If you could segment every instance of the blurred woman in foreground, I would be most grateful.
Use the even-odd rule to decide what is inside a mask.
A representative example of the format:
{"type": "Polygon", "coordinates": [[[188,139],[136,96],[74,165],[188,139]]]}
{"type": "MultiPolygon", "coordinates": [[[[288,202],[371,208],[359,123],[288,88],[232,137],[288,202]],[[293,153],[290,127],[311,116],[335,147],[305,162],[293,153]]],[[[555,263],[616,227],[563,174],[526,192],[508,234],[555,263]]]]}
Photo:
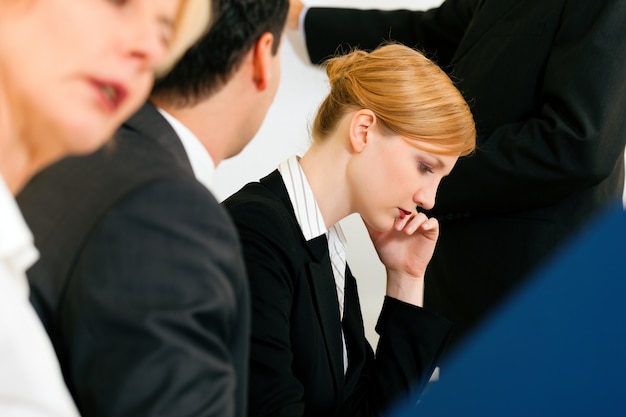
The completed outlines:
{"type": "Polygon", "coordinates": [[[207,29],[210,5],[209,0],[0,0],[0,402],[0,416],[74,416],[78,413],[64,384],[53,349],[42,325],[28,300],[28,285],[25,272],[38,256],[32,237],[16,205],[13,197],[37,171],[65,155],[86,153],[96,150],[112,135],[116,128],[144,102],[151,88],[156,73],[163,72],[207,29]]]}

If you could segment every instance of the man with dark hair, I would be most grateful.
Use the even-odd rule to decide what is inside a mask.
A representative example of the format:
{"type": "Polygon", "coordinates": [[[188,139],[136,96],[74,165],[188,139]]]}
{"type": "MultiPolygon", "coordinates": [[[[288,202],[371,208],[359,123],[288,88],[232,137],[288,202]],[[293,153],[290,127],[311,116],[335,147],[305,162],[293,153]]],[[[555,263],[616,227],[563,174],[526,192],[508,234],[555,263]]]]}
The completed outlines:
{"type": "Polygon", "coordinates": [[[286,18],[282,1],[267,2],[213,0],[213,14],[220,16],[215,22],[212,30],[196,43],[182,61],[162,78],[156,80],[152,93],[152,98],[158,98],[177,107],[189,107],[213,95],[223,87],[243,64],[245,55],[255,48],[258,39],[265,33],[271,34],[275,41],[271,45],[271,51],[274,56],[279,52],[280,41],[286,18]]]}
{"type": "Polygon", "coordinates": [[[288,7],[287,0],[214,0],[216,20],[210,32],[184,56],[170,74],[156,84],[151,99],[117,131],[112,143],[90,156],[66,159],[44,171],[30,182],[17,198],[43,256],[27,274],[32,288],[31,299],[52,340],[67,383],[83,416],[246,416],[250,313],[248,288],[237,233],[229,217],[209,190],[214,166],[237,153],[255,136],[276,93],[280,74],[279,45],[288,7]]]}

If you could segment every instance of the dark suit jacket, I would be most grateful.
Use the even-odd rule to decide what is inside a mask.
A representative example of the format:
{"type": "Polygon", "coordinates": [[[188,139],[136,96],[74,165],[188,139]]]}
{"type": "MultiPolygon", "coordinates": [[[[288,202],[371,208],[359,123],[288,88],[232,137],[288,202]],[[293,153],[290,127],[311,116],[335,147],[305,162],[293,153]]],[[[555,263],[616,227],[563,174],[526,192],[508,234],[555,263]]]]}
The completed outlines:
{"type": "Polygon", "coordinates": [[[113,141],[91,156],[66,159],[44,171],[33,179],[17,198],[41,254],[41,260],[27,273],[32,290],[31,299],[53,342],[67,383],[83,416],[244,416],[246,411],[247,363],[249,344],[249,294],[236,231],[228,215],[206,188],[196,181],[181,143],[171,127],[152,105],[146,104],[117,132],[113,141]]]}
{"type": "Polygon", "coordinates": [[[624,181],[624,148],[626,141],[626,27],[626,2],[614,0],[447,0],[438,8],[428,11],[397,11],[389,12],[311,8],[305,20],[306,37],[311,58],[317,61],[334,52],[339,44],[371,48],[390,38],[423,50],[451,74],[470,103],[478,128],[478,149],[474,156],[459,161],[449,177],[442,181],[433,213],[442,221],[440,240],[427,274],[425,306],[453,320],[459,334],[467,330],[524,277],[539,265],[602,207],[621,198],[624,181]]]}
{"type": "Polygon", "coordinates": [[[376,329],[380,336],[376,358],[365,337],[355,278],[347,267],[343,327],[347,346],[349,368],[344,379],[342,355],[341,324],[333,274],[325,234],[306,243],[281,177],[276,170],[260,182],[249,184],[224,202],[239,229],[249,277],[252,299],[252,339],[251,344],[249,416],[378,416],[393,401],[408,394],[412,387],[417,395],[433,370],[450,330],[450,323],[426,310],[386,297],[376,329]]]}

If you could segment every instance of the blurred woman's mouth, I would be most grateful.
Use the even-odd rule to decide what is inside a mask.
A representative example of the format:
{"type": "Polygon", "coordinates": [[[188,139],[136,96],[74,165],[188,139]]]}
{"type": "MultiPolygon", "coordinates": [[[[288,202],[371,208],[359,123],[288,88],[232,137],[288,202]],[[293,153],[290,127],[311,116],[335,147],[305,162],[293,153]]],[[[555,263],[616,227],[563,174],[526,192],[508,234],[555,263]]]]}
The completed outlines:
{"type": "Polygon", "coordinates": [[[102,104],[106,111],[110,112],[114,112],[121,106],[127,95],[127,91],[121,83],[111,82],[95,79],[91,82],[97,89],[101,104],[102,104]]]}

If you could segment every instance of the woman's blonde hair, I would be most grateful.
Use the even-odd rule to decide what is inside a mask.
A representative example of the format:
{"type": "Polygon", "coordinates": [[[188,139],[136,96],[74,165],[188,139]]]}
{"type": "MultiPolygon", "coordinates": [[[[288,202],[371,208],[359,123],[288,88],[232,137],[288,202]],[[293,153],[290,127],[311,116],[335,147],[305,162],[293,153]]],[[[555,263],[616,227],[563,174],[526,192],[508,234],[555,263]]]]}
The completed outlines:
{"type": "Polygon", "coordinates": [[[197,41],[210,28],[211,10],[212,0],[181,0],[177,17],[175,24],[175,34],[167,57],[164,62],[159,65],[156,70],[157,76],[161,76],[168,72],[189,47],[197,41]]]}
{"type": "Polygon", "coordinates": [[[326,138],[348,111],[364,108],[374,112],[383,128],[402,137],[417,148],[433,153],[464,156],[473,152],[476,145],[476,133],[474,120],[467,103],[448,75],[434,63],[416,50],[397,44],[386,44],[369,53],[357,49],[346,55],[331,58],[325,65],[330,84],[330,93],[321,104],[313,124],[313,137],[326,138]]]}

